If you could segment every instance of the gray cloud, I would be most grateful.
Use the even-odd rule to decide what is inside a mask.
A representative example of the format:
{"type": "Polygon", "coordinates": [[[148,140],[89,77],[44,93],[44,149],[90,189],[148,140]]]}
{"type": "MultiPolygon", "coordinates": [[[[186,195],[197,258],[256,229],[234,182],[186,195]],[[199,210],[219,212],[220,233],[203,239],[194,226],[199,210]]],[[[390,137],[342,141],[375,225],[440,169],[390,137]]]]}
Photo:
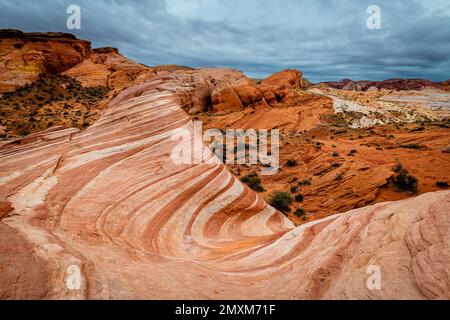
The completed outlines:
{"type": "Polygon", "coordinates": [[[148,65],[173,63],[194,66],[220,66],[237,68],[254,77],[262,77],[285,68],[298,68],[314,82],[345,78],[378,80],[393,77],[425,78],[437,81],[450,78],[450,3],[446,0],[302,0],[154,0],[150,1],[82,0],[57,0],[53,1],[21,0],[0,0],[0,28],[14,28],[26,31],[54,31],[71,32],[82,38],[90,39],[95,46],[116,46],[127,56],[148,65]],[[66,7],[71,4],[80,5],[82,12],[82,29],[75,32],[66,29],[66,7]],[[372,4],[380,5],[382,16],[382,30],[371,30],[366,29],[367,7],[372,4]]]}

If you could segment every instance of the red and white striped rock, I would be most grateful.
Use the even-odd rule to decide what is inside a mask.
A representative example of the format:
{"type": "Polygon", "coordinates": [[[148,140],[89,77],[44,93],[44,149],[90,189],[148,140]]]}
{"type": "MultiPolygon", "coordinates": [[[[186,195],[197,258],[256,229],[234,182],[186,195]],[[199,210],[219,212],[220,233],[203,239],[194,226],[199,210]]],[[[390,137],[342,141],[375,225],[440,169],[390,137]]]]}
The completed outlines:
{"type": "MultiPolygon", "coordinates": [[[[385,203],[335,216],[296,228],[280,213],[266,204],[260,197],[238,181],[216,158],[204,152],[205,164],[180,166],[173,163],[170,154],[176,142],[170,139],[174,134],[192,125],[182,106],[179,94],[196,87],[187,80],[196,78],[177,73],[153,79],[146,83],[126,90],[118,96],[95,124],[83,132],[71,129],[45,132],[0,146],[0,201],[6,212],[0,223],[0,298],[91,299],[179,299],[295,299],[338,298],[449,299],[449,233],[450,192],[429,193],[416,198],[395,203],[385,203]],[[381,290],[370,291],[366,286],[367,268],[370,264],[379,266],[382,273],[381,290]],[[68,272],[74,268],[80,270],[81,286],[73,291],[68,284],[68,272]]],[[[228,70],[197,70],[198,75],[220,78],[227,74],[228,70]]]]}

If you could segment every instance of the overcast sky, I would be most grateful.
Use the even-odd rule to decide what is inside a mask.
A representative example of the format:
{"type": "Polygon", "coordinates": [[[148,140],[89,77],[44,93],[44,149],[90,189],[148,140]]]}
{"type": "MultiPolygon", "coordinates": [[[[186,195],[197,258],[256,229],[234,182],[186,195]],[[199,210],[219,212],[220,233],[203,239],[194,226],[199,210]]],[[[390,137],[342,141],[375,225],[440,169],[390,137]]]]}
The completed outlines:
{"type": "Polygon", "coordinates": [[[219,66],[236,68],[255,78],[261,78],[285,68],[296,68],[304,72],[305,76],[313,82],[335,80],[345,78],[378,80],[395,77],[422,78],[438,81],[450,79],[450,0],[147,0],[0,0],[0,28],[13,28],[28,31],[52,31],[71,32],[82,38],[91,40],[94,46],[113,46],[132,59],[149,65],[164,64],[178,64],[196,67],[207,66],[219,66]],[[71,3],[81,7],[81,30],[68,30],[66,26],[66,9],[71,3]],[[366,9],[371,5],[378,5],[381,10],[381,30],[368,30],[366,23],[369,16],[366,9]]]}

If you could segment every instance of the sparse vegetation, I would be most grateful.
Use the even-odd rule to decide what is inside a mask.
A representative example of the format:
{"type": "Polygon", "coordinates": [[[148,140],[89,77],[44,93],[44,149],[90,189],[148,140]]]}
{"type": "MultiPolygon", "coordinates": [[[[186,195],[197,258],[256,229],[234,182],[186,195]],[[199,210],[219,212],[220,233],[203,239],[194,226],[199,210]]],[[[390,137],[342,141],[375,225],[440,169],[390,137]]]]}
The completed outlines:
{"type": "Polygon", "coordinates": [[[345,174],[342,172],[340,172],[336,174],[335,179],[336,180],[343,180],[345,174]]]}
{"type": "Polygon", "coordinates": [[[306,213],[304,209],[303,208],[299,208],[295,210],[294,215],[298,217],[302,217],[305,216],[306,213]]]}
{"type": "Polygon", "coordinates": [[[299,186],[308,186],[312,185],[312,178],[310,178],[299,182],[299,186]]]}
{"type": "Polygon", "coordinates": [[[286,166],[291,167],[295,167],[297,165],[297,161],[293,159],[290,159],[286,161],[286,166]]]}
{"type": "Polygon", "coordinates": [[[339,157],[340,155],[337,151],[333,151],[335,152],[332,152],[331,156],[332,154],[332,157],[339,157]]]}
{"type": "Polygon", "coordinates": [[[292,186],[290,189],[291,193],[297,193],[299,191],[299,187],[297,186],[292,186]]]}
{"type": "Polygon", "coordinates": [[[256,173],[252,173],[242,178],[241,181],[251,188],[253,190],[257,192],[263,192],[266,190],[262,187],[260,178],[256,173]]]}
{"type": "Polygon", "coordinates": [[[280,191],[273,193],[269,200],[269,204],[278,210],[284,213],[288,213],[291,209],[290,206],[294,200],[290,194],[286,192],[278,192],[280,191]]]}
{"type": "Polygon", "coordinates": [[[450,186],[448,182],[444,181],[438,181],[436,184],[437,187],[442,188],[449,188],[450,186]]]}
{"type": "Polygon", "coordinates": [[[303,202],[304,200],[304,196],[301,194],[297,194],[295,197],[295,201],[298,202],[303,202]]]}
{"type": "Polygon", "coordinates": [[[44,130],[53,125],[63,125],[70,124],[80,129],[85,128],[94,122],[99,114],[92,112],[91,108],[106,97],[106,95],[110,89],[105,87],[97,87],[85,88],[76,80],[67,76],[55,75],[53,76],[42,76],[36,81],[16,89],[15,91],[4,93],[0,100],[0,111],[2,115],[2,121],[1,125],[5,126],[7,138],[12,138],[44,130]],[[24,123],[24,119],[29,120],[24,123]]]}
{"type": "Polygon", "coordinates": [[[397,174],[393,177],[392,181],[398,190],[399,191],[408,191],[416,193],[417,192],[417,188],[418,180],[417,178],[409,174],[408,170],[401,165],[403,164],[398,163],[398,164],[394,166],[392,170],[397,174]]]}
{"type": "Polygon", "coordinates": [[[332,167],[335,168],[341,167],[341,163],[336,162],[332,164],[332,167]]]}
{"type": "Polygon", "coordinates": [[[424,147],[418,144],[413,143],[411,144],[406,144],[400,145],[400,148],[410,149],[414,149],[419,150],[424,148],[424,147]]]}

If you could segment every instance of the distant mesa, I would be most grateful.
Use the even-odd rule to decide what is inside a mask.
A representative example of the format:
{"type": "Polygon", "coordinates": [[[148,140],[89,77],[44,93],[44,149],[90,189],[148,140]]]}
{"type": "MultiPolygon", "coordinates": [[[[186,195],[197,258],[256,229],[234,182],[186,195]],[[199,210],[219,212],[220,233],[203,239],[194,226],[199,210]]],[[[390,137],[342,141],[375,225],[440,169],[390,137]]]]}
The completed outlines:
{"type": "Polygon", "coordinates": [[[443,89],[448,88],[449,84],[449,80],[442,82],[433,82],[428,80],[422,79],[407,79],[397,78],[389,79],[381,81],[371,81],[367,80],[355,81],[346,78],[336,82],[324,82],[322,83],[328,86],[337,89],[352,91],[367,91],[390,90],[400,91],[415,90],[421,90],[427,87],[437,87],[443,89]]]}

